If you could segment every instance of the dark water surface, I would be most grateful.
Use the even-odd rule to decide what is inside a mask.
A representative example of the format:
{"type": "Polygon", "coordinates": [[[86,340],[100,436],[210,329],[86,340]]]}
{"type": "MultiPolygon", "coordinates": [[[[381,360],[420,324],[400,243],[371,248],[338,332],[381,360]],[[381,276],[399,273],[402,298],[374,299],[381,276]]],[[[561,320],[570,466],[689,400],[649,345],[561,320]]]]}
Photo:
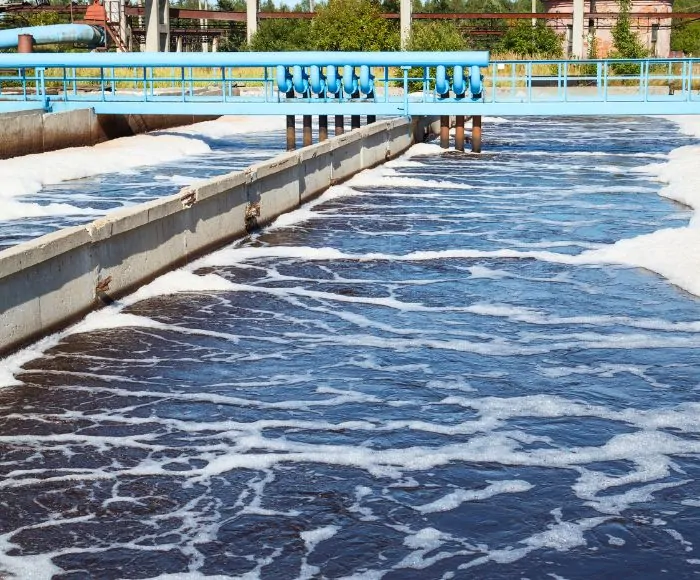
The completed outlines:
{"type": "Polygon", "coordinates": [[[189,270],[171,273],[122,303],[92,315],[15,376],[25,384],[0,389],[0,569],[23,578],[345,578],[368,579],[692,577],[700,571],[700,413],[699,301],[653,273],[616,266],[575,265],[556,259],[666,227],[685,226],[691,212],[656,195],[662,185],[635,171],[689,141],[667,121],[638,119],[556,120],[531,119],[485,124],[485,155],[434,154],[399,160],[333,189],[320,204],[281,225],[203,259],[189,270]]]}

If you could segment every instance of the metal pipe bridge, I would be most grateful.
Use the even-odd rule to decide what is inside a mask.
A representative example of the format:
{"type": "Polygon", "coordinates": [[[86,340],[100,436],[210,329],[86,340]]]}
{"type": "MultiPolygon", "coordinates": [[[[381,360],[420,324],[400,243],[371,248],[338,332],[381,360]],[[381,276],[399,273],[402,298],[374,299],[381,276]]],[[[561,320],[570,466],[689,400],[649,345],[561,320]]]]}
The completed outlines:
{"type": "Polygon", "coordinates": [[[295,52],[285,53],[122,53],[0,54],[0,112],[34,109],[53,111],[93,108],[97,114],[242,115],[359,115],[382,116],[434,115],[535,115],[558,116],[593,115],[653,115],[700,114],[700,59],[585,60],[490,61],[488,52],[394,52],[390,53],[295,52]]]}

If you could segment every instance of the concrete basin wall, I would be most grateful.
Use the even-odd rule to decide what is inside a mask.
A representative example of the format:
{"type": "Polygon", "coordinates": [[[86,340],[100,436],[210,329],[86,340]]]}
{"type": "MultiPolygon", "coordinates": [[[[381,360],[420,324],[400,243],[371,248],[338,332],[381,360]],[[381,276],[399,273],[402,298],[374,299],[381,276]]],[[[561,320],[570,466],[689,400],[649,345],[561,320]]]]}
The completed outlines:
{"type": "Polygon", "coordinates": [[[213,119],[217,117],[199,117],[188,115],[97,115],[92,108],[56,113],[46,113],[42,111],[30,111],[0,114],[0,160],[22,155],[45,152],[69,147],[88,146],[120,137],[125,137],[147,132],[191,124],[200,121],[213,119]]]}
{"type": "Polygon", "coordinates": [[[422,140],[438,127],[435,118],[400,119],[379,122],[297,151],[285,153],[265,162],[183,189],[177,194],[112,213],[85,226],[67,228],[0,252],[0,354],[5,354],[31,341],[65,326],[92,310],[138,288],[161,273],[183,265],[193,258],[223,245],[272,220],[358,172],[401,154],[414,142],[422,140]]]}

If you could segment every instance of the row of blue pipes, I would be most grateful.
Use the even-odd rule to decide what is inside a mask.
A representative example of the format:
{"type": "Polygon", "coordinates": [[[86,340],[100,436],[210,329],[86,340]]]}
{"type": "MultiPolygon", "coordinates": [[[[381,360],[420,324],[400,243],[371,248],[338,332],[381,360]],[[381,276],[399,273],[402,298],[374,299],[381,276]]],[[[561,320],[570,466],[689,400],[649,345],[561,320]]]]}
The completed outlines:
{"type": "MultiPolygon", "coordinates": [[[[298,94],[305,95],[310,91],[316,95],[337,95],[341,89],[341,83],[343,92],[351,97],[359,91],[366,96],[374,95],[374,78],[369,65],[361,65],[359,78],[356,73],[354,65],[343,65],[342,82],[338,74],[338,67],[334,65],[327,65],[324,75],[320,66],[314,65],[308,67],[309,73],[300,65],[293,66],[291,75],[287,66],[278,65],[276,71],[278,90],[286,94],[293,90],[298,94]]],[[[442,97],[448,97],[451,88],[456,98],[462,98],[466,95],[467,83],[462,65],[455,65],[452,77],[448,74],[446,65],[437,65],[436,70],[436,92],[442,97]]],[[[479,66],[473,64],[469,69],[469,90],[472,98],[480,98],[482,90],[482,77],[479,66]]]]}

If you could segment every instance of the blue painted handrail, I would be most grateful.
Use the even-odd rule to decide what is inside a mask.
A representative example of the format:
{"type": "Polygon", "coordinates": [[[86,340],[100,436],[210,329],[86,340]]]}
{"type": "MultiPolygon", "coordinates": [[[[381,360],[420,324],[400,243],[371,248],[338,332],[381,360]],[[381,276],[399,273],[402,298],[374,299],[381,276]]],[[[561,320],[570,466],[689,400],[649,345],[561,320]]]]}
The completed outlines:
{"type": "Polygon", "coordinates": [[[305,52],[163,53],[79,53],[59,54],[55,53],[13,54],[3,54],[0,59],[2,66],[13,67],[54,67],[61,66],[84,67],[274,67],[281,65],[290,67],[297,65],[305,67],[316,65],[357,66],[366,65],[374,67],[383,66],[399,67],[404,66],[436,66],[442,64],[450,66],[455,64],[485,66],[489,64],[489,53],[485,51],[429,52],[322,52],[310,51],[305,52]]]}
{"type": "Polygon", "coordinates": [[[335,53],[310,52],[306,53],[142,53],[0,54],[0,112],[31,109],[60,111],[91,107],[100,114],[176,114],[199,115],[234,114],[263,115],[473,115],[655,115],[700,114],[700,59],[585,60],[490,61],[486,52],[451,52],[335,53]]]}

